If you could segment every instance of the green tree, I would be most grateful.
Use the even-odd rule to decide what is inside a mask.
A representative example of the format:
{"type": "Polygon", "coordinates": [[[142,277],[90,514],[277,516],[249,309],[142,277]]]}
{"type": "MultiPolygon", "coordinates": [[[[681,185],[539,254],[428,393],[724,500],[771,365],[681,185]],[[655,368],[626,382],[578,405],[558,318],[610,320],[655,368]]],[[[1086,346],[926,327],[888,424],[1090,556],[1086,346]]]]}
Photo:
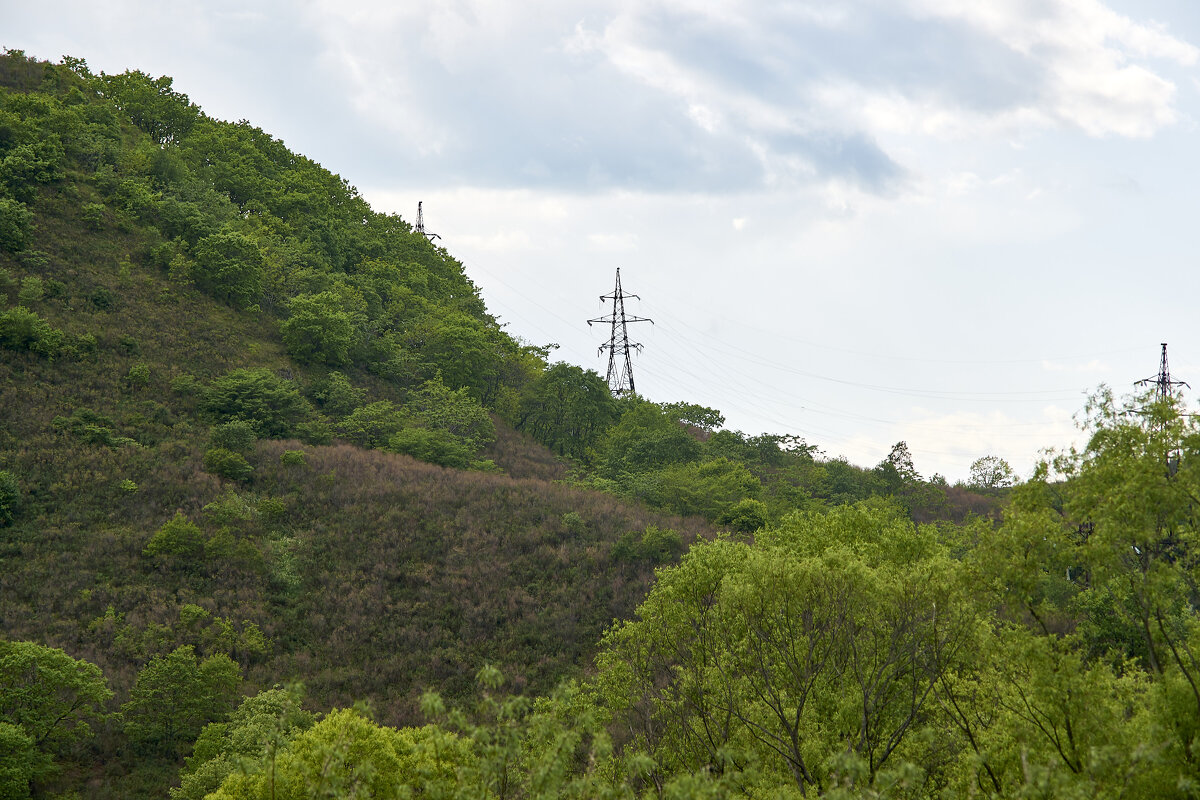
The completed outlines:
{"type": "Polygon", "coordinates": [[[18,726],[5,722],[0,722],[0,800],[24,800],[30,797],[30,784],[38,770],[40,760],[31,738],[18,726]]]}
{"type": "Polygon", "coordinates": [[[436,377],[426,382],[409,396],[405,409],[413,423],[430,430],[442,431],[459,439],[469,448],[474,451],[495,440],[495,427],[488,413],[466,389],[452,390],[436,377]]]}
{"type": "Polygon", "coordinates": [[[63,651],[29,642],[0,641],[0,721],[19,727],[39,751],[54,753],[92,735],[94,725],[106,716],[105,705],[113,695],[99,667],[89,662],[72,658],[63,651]]]}
{"type": "Polygon", "coordinates": [[[180,786],[171,790],[172,800],[201,800],[210,793],[217,790],[228,775],[236,771],[246,760],[275,759],[280,751],[286,748],[290,740],[313,725],[315,717],[301,707],[301,689],[294,687],[286,689],[272,689],[244,699],[226,722],[213,722],[204,726],[181,774],[180,786]]]}
{"type": "Polygon", "coordinates": [[[390,401],[382,400],[357,408],[337,424],[336,429],[339,436],[362,447],[377,448],[387,444],[391,437],[405,427],[406,417],[402,410],[390,401]]]}
{"type": "Polygon", "coordinates": [[[153,534],[143,552],[148,556],[170,556],[186,559],[194,558],[203,551],[204,537],[198,526],[193,523],[181,512],[177,511],[174,517],[153,534]]]}
{"type": "Polygon", "coordinates": [[[1010,487],[1015,483],[1016,475],[1011,466],[1002,458],[991,454],[978,459],[971,464],[970,469],[968,483],[970,487],[979,491],[990,492],[1010,487]]]}
{"type": "Polygon", "coordinates": [[[281,336],[290,355],[302,362],[327,364],[335,367],[350,363],[353,352],[358,347],[366,320],[365,314],[346,301],[342,294],[330,291],[296,297],[288,302],[289,317],[281,323],[281,336]]]}
{"type": "Polygon", "coordinates": [[[619,481],[622,476],[661,469],[666,466],[696,461],[701,451],[701,444],[674,417],[650,402],[635,397],[627,407],[617,424],[607,430],[596,446],[596,457],[598,470],[602,477],[619,481]]]}
{"type": "Polygon", "coordinates": [[[559,454],[581,458],[585,457],[600,435],[617,420],[618,409],[606,383],[598,374],[560,361],[551,366],[528,386],[521,400],[515,426],[559,454]]]}
{"type": "Polygon", "coordinates": [[[196,739],[205,724],[223,719],[236,699],[242,678],[239,666],[224,654],[217,654],[201,660],[197,658],[193,646],[185,644],[166,655],[153,658],[138,674],[129,699],[121,708],[125,731],[132,741],[146,750],[174,755],[196,739]]]}
{"type": "Polygon", "coordinates": [[[671,465],[647,475],[635,484],[635,491],[649,503],[681,515],[700,515],[713,522],[740,501],[757,497],[761,491],[761,483],[744,465],[721,457],[703,462],[671,465]]]}
{"type": "Polygon", "coordinates": [[[202,410],[215,420],[224,421],[241,420],[251,425],[258,437],[279,438],[293,434],[299,424],[313,417],[313,408],[292,383],[265,369],[237,369],[213,380],[204,393],[201,404],[202,410]]]}
{"type": "Polygon", "coordinates": [[[234,230],[227,228],[220,232],[204,237],[197,242],[191,254],[195,262],[192,271],[192,276],[198,288],[210,295],[240,307],[249,307],[258,301],[262,293],[263,271],[263,257],[258,245],[254,240],[234,230]]]}
{"type": "Polygon", "coordinates": [[[678,566],[662,569],[636,620],[619,625],[605,639],[600,660],[599,694],[634,737],[627,747],[642,750],[655,761],[655,780],[662,784],[673,778],[730,763],[754,773],[751,794],[769,796],[826,791],[835,785],[828,768],[838,760],[853,765],[867,787],[915,756],[920,742],[940,731],[932,692],[941,675],[969,663],[977,618],[954,565],[930,538],[886,506],[866,506],[819,515],[796,515],[781,527],[758,532],[754,545],[725,540],[694,545],[678,566]]]}

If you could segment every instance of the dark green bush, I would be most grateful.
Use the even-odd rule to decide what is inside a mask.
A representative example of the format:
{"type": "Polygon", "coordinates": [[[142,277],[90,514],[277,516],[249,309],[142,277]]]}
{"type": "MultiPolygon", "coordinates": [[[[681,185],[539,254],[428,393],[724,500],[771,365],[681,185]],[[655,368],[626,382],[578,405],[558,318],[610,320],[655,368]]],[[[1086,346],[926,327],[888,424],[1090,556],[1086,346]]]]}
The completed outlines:
{"type": "Polygon", "coordinates": [[[286,466],[306,466],[306,461],[303,451],[297,450],[287,450],[280,454],[280,464],[286,466]]]}
{"type": "Polygon", "coordinates": [[[292,435],[297,425],[313,417],[312,407],[292,383],[265,369],[239,369],[213,380],[205,392],[201,408],[213,418],[220,421],[241,420],[250,423],[258,436],[265,438],[279,438],[292,435]]]}
{"type": "Polygon", "coordinates": [[[191,557],[198,555],[204,548],[204,538],[198,526],[191,522],[181,512],[177,512],[174,518],[169,521],[152,536],[143,552],[148,556],[168,555],[172,556],[191,557]]]}
{"type": "Polygon", "coordinates": [[[0,470],[0,527],[9,526],[16,517],[21,507],[23,500],[19,484],[16,478],[10,471],[0,470]]]}
{"type": "Polygon", "coordinates": [[[54,328],[34,312],[23,306],[17,306],[0,312],[0,347],[16,350],[26,350],[53,359],[61,352],[64,336],[62,331],[54,328]]]}
{"type": "Polygon", "coordinates": [[[0,196],[0,249],[15,252],[23,248],[31,225],[33,214],[24,204],[12,198],[0,196]]]}
{"type": "Polygon", "coordinates": [[[392,435],[388,443],[387,449],[393,452],[405,454],[417,459],[442,466],[464,469],[469,466],[472,453],[472,448],[460,439],[445,431],[419,428],[405,428],[392,435]]]}
{"type": "Polygon", "coordinates": [[[244,420],[237,419],[212,426],[209,438],[210,446],[214,448],[221,448],[244,455],[251,453],[257,438],[254,428],[250,423],[244,420]]]}
{"type": "Polygon", "coordinates": [[[240,307],[248,307],[257,302],[262,293],[263,265],[262,255],[255,241],[236,231],[226,230],[200,239],[191,253],[193,258],[192,277],[197,286],[206,293],[240,307]]]}
{"type": "Polygon", "coordinates": [[[249,464],[243,455],[221,447],[215,447],[206,451],[203,461],[204,471],[229,479],[237,481],[243,481],[249,478],[253,471],[253,467],[249,464]]]}

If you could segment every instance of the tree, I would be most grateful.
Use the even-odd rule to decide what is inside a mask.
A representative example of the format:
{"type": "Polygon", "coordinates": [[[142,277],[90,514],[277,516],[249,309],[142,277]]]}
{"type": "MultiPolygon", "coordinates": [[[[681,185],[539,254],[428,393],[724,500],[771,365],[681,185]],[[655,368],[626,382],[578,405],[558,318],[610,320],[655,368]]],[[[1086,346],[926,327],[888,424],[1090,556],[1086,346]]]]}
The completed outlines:
{"type": "Polygon", "coordinates": [[[222,421],[242,420],[250,424],[257,436],[279,438],[293,434],[299,424],[313,417],[313,408],[292,383],[265,369],[237,369],[213,380],[204,393],[201,407],[211,418],[222,421]]]}
{"type": "Polygon", "coordinates": [[[301,708],[301,690],[294,688],[272,689],[244,699],[226,722],[213,722],[204,726],[182,773],[180,787],[171,790],[172,800],[200,800],[218,788],[227,776],[238,769],[245,760],[272,759],[287,746],[290,740],[313,725],[314,716],[301,708]]]}
{"type": "Polygon", "coordinates": [[[104,93],[140,128],[159,144],[165,144],[177,141],[188,132],[200,117],[200,110],[189,101],[188,95],[172,90],[172,78],[165,76],[154,78],[140,71],[129,71],[116,75],[101,74],[100,85],[104,93]]]}
{"type": "Polygon", "coordinates": [[[138,673],[130,698],[121,708],[127,736],[145,749],[174,755],[195,739],[207,722],[218,721],[226,715],[236,697],[242,679],[240,667],[225,654],[217,654],[201,660],[197,659],[193,646],[185,644],[164,656],[156,656],[138,673]]]}
{"type": "Polygon", "coordinates": [[[515,428],[528,433],[558,454],[584,458],[599,436],[615,422],[618,414],[617,406],[606,383],[596,372],[561,362],[552,365],[528,387],[520,402],[515,428]]]}
{"type": "Polygon", "coordinates": [[[256,303],[262,294],[263,269],[263,257],[256,242],[243,234],[227,227],[220,232],[204,237],[198,241],[191,252],[195,263],[191,274],[198,288],[217,299],[226,300],[238,307],[248,307],[256,303]]]}
{"type": "Polygon", "coordinates": [[[290,355],[302,362],[327,364],[333,366],[348,364],[354,351],[358,346],[366,319],[365,314],[348,302],[340,293],[327,291],[322,293],[297,296],[288,302],[289,317],[280,324],[281,336],[290,355]]]}
{"type": "Polygon", "coordinates": [[[1002,458],[991,454],[978,459],[971,464],[969,476],[969,486],[980,491],[989,492],[1011,487],[1016,479],[1016,474],[1008,463],[1002,458]]]}
{"type": "Polygon", "coordinates": [[[411,395],[406,405],[406,411],[414,423],[430,430],[443,431],[459,439],[469,448],[474,451],[495,440],[495,427],[488,413],[466,389],[451,390],[439,378],[426,382],[411,395]]]}
{"type": "Polygon", "coordinates": [[[978,622],[955,565],[932,539],[884,504],[865,504],[824,514],[797,514],[782,527],[759,531],[753,544],[722,540],[694,545],[678,566],[659,570],[655,585],[633,620],[614,628],[603,641],[598,691],[617,721],[634,736],[628,747],[643,750],[657,765],[653,778],[661,785],[682,774],[733,767],[753,774],[755,797],[831,789],[830,764],[843,762],[869,786],[907,753],[907,741],[941,734],[932,693],[941,676],[969,664],[978,622]]]}
{"type": "Polygon", "coordinates": [[[92,735],[92,726],[106,717],[105,705],[113,695],[99,667],[89,662],[72,658],[63,651],[29,642],[0,641],[0,721],[19,727],[39,751],[54,753],[92,735]]]}
{"type": "Polygon", "coordinates": [[[596,454],[598,471],[603,477],[616,480],[628,475],[660,469],[669,465],[696,461],[701,451],[701,444],[677,420],[653,403],[635,397],[629,404],[617,424],[607,430],[597,443],[596,454]]]}

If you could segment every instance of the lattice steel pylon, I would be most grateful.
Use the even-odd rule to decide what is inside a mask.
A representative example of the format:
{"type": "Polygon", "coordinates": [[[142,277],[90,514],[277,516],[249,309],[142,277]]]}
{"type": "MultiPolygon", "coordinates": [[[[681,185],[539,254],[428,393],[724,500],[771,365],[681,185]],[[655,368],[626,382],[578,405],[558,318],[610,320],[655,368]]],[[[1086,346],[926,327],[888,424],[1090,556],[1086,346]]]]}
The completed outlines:
{"type": "Polygon", "coordinates": [[[601,302],[612,301],[612,313],[607,316],[587,320],[589,327],[594,323],[611,324],[610,340],[599,347],[598,354],[608,350],[609,358],[606,379],[612,393],[616,396],[636,393],[632,369],[631,350],[641,351],[644,346],[640,343],[630,342],[626,324],[640,322],[649,322],[654,323],[652,319],[626,315],[624,305],[624,299],[631,297],[641,300],[638,295],[624,293],[621,284],[620,268],[616,272],[616,282],[612,295],[600,295],[601,302]],[[618,351],[621,355],[622,366],[618,367],[618,351]]]}
{"type": "Polygon", "coordinates": [[[1159,373],[1155,376],[1146,378],[1135,382],[1135,385],[1144,386],[1153,384],[1155,388],[1154,402],[1166,401],[1173,398],[1175,392],[1174,387],[1183,386],[1191,388],[1189,384],[1184,381],[1172,380],[1169,370],[1167,352],[1167,343],[1161,343],[1161,355],[1159,373]]]}
{"type": "Polygon", "coordinates": [[[423,201],[418,201],[418,210],[415,228],[415,232],[427,237],[431,244],[434,239],[442,238],[436,233],[427,232],[424,227],[423,208],[423,201]]]}

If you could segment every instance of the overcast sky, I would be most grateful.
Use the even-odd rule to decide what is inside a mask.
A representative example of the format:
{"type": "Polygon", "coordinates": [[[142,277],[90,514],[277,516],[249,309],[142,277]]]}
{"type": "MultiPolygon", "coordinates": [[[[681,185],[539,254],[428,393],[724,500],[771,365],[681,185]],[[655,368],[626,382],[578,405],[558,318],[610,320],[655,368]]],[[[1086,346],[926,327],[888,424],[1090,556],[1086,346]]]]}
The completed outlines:
{"type": "Polygon", "coordinates": [[[851,0],[827,3],[688,0],[453,2],[0,2],[0,45],[50,60],[81,56],[97,73],[135,69],[166,76],[213,117],[249,121],[349,180],[378,209],[414,219],[417,204],[511,333],[537,344],[558,343],[557,358],[605,372],[597,351],[609,331],[588,325],[620,266],[631,312],[655,320],[630,329],[646,349],[633,362],[638,391],[656,401],[685,400],[722,409],[730,429],[800,434],[826,452],[869,467],[906,439],[919,471],[960,480],[980,455],[1001,454],[1025,475],[1043,447],[1061,447],[1076,437],[1072,417],[1101,382],[1121,392],[1158,369],[1160,342],[1169,342],[1173,376],[1200,384],[1195,176],[1200,176],[1200,7],[1190,0],[851,0]]]}

